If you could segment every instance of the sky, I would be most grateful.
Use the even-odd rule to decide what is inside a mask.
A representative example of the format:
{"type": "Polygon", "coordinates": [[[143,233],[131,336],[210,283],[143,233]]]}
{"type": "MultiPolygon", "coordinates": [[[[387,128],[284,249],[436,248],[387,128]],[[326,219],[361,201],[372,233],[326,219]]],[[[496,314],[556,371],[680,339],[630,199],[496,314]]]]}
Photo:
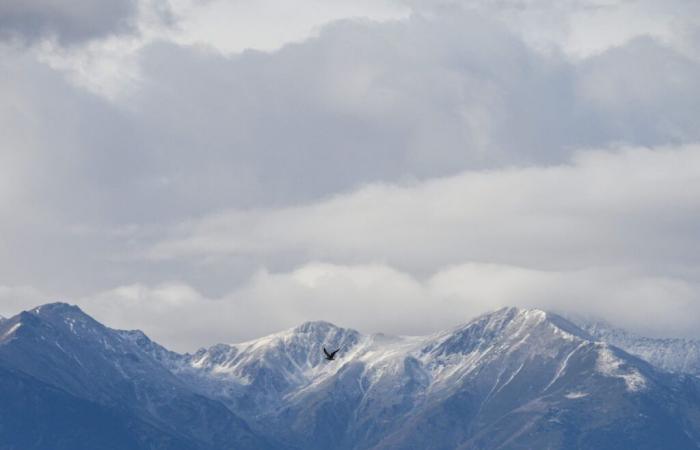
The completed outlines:
{"type": "Polygon", "coordinates": [[[366,332],[423,334],[463,323],[482,313],[509,305],[595,318],[651,336],[700,337],[700,61],[700,3],[694,0],[304,0],[102,0],[4,0],[0,6],[0,313],[6,317],[48,301],[72,302],[111,327],[142,330],[161,343],[179,351],[254,338],[312,320],[325,320],[366,332]]]}

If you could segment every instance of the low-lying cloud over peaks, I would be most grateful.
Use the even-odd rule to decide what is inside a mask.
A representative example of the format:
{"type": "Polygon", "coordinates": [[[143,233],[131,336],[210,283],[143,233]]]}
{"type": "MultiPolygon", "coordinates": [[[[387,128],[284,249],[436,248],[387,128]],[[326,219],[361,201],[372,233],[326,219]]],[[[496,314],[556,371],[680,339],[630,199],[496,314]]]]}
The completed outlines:
{"type": "Polygon", "coordinates": [[[185,283],[166,283],[152,286],[137,284],[120,287],[75,300],[89,313],[115,327],[144,329],[152,337],[179,350],[188,351],[217,342],[239,342],[292,327],[308,320],[327,320],[342,326],[357,328],[364,332],[380,332],[396,334],[425,334],[464,323],[479,314],[505,306],[535,308],[606,319],[614,324],[652,335],[697,336],[696,316],[700,311],[696,301],[700,288],[696,281],[669,276],[656,276],[628,269],[609,267],[574,270],[540,270],[497,264],[469,263],[448,267],[424,277],[401,271],[384,264],[343,265],[323,263],[308,263],[289,272],[271,273],[261,269],[244,285],[219,297],[209,298],[185,283]]]}

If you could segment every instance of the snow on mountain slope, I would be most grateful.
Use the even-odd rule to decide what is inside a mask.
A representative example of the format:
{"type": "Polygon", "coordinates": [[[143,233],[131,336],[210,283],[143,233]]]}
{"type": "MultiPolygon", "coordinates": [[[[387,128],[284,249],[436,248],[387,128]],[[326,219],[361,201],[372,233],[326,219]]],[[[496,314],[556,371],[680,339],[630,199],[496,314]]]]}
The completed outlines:
{"type": "MultiPolygon", "coordinates": [[[[212,398],[218,398],[248,419],[259,431],[272,429],[285,440],[306,449],[452,448],[498,448],[507,438],[500,430],[535,433],[546,424],[554,430],[538,435],[540,448],[555,448],[578,431],[569,423],[556,424],[556,420],[580,421],[592,430],[625,420],[625,411],[642,398],[652,405],[663,404],[658,396],[669,395],[666,376],[646,363],[617,348],[591,338],[588,333],[559,316],[542,311],[507,308],[480,317],[464,325],[428,336],[412,337],[362,334],[323,322],[310,322],[283,332],[240,344],[220,344],[181,359],[174,372],[212,398]],[[596,423],[591,417],[577,418],[579,408],[595,409],[607,404],[610,423],[596,423]],[[340,348],[338,361],[324,361],[320,347],[340,348]],[[453,424],[435,440],[435,426],[453,424]]],[[[653,419],[663,422],[674,414],[660,407],[645,412],[645,419],[630,420],[626,426],[636,426],[675,436],[700,435],[700,424],[689,430],[679,427],[662,430],[645,422],[653,419]]],[[[698,448],[690,438],[681,438],[677,448],[698,448]]],[[[635,437],[637,444],[650,438],[642,433],[635,437]]],[[[578,433],[588,439],[594,431],[578,433]]]]}
{"type": "Polygon", "coordinates": [[[170,363],[173,372],[193,385],[198,386],[201,392],[224,401],[235,410],[254,416],[264,414],[277,408],[289,393],[300,389],[333,372],[337,366],[325,363],[321,347],[325,346],[331,351],[339,348],[338,358],[346,358],[362,337],[357,331],[340,328],[326,322],[308,322],[298,327],[262,338],[237,344],[219,344],[197,352],[170,363]]]}
{"type": "Polygon", "coordinates": [[[629,353],[641,358],[662,369],[670,372],[692,374],[700,377],[700,341],[691,339],[671,338],[650,338],[637,335],[608,325],[602,322],[587,322],[581,321],[578,325],[596,339],[623,349],[629,353]]]}
{"type": "MultiPolygon", "coordinates": [[[[522,369],[525,360],[567,358],[587,345],[596,347],[599,357],[599,373],[614,377],[620,377],[622,363],[606,346],[593,344],[585,333],[560,317],[537,310],[520,310],[516,308],[508,308],[478,318],[466,325],[432,335],[419,337],[376,335],[364,336],[355,331],[336,327],[326,322],[310,322],[293,329],[248,342],[228,345],[219,344],[184,358],[176,370],[178,374],[213,381],[214,385],[234,385],[233,394],[260,388],[276,395],[290,395],[292,400],[337,374],[344,365],[355,363],[362,364],[371,381],[380,381],[383,377],[403,371],[407,357],[416,363],[412,374],[430,385],[430,390],[434,393],[490,363],[507,356],[517,359],[518,368],[522,369]],[[340,348],[337,362],[324,361],[321,346],[331,349],[340,348]]],[[[505,383],[507,367],[495,379],[505,383]]],[[[561,376],[566,367],[558,368],[557,376],[561,376]]],[[[643,377],[634,371],[634,376],[643,377]]],[[[264,408],[262,403],[255,406],[264,408]]]]}
{"type": "Polygon", "coordinates": [[[486,314],[458,327],[426,336],[365,335],[324,322],[311,322],[262,338],[236,344],[218,344],[190,355],[171,352],[138,331],[110,330],[69,305],[53,304],[28,311],[0,324],[0,368],[8,366],[99,405],[118,404],[167,434],[181,431],[197,448],[322,449],[348,450],[413,449],[597,449],[700,449],[700,382],[694,378],[667,373],[590,334],[560,316],[542,311],[507,308],[486,314]],[[336,361],[325,361],[322,347],[339,351],[336,361]],[[250,427],[235,417],[245,418],[250,427]]]}
{"type": "MultiPolygon", "coordinates": [[[[609,345],[591,340],[586,333],[560,317],[540,311],[509,308],[485,315],[461,327],[421,338],[374,336],[362,337],[330,371],[287,395],[284,408],[268,419],[291,440],[299,440],[303,448],[414,448],[498,448],[508,439],[505,429],[512,435],[527,429],[534,435],[546,424],[551,430],[538,436],[539,444],[527,448],[557,448],[569,435],[579,433],[580,438],[591,436],[566,424],[552,425],[549,420],[571,420],[582,406],[590,411],[606,404],[611,422],[622,420],[631,403],[644,398],[659,408],[645,412],[663,422],[671,413],[662,409],[656,396],[665,389],[666,379],[647,364],[609,345]]],[[[597,429],[602,426],[587,418],[578,420],[582,428],[597,429]]],[[[686,429],[660,430],[669,435],[686,436],[686,429]]],[[[678,442],[678,448],[697,448],[691,439],[678,442]]],[[[640,419],[630,421],[629,426],[652,427],[640,419]]],[[[641,442],[650,437],[640,435],[635,437],[641,442]]]]}

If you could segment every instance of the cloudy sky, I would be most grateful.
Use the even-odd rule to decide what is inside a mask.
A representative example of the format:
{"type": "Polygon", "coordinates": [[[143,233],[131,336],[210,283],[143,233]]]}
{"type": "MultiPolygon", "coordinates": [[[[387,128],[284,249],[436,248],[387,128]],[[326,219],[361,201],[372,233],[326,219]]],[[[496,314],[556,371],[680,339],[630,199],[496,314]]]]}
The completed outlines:
{"type": "Polygon", "coordinates": [[[0,3],[0,314],[7,316],[45,302],[61,300],[77,304],[112,327],[139,328],[177,350],[193,350],[202,345],[246,339],[321,318],[368,332],[425,333],[466,321],[477,314],[511,304],[602,317],[615,324],[651,334],[700,337],[700,3],[694,0],[333,0],[5,0],[0,3]]]}

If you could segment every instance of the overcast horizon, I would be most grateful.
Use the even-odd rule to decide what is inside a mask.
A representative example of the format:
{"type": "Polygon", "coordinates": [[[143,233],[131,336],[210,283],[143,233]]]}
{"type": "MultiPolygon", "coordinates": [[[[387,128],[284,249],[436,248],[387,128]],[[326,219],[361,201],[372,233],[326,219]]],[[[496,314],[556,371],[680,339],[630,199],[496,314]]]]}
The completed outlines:
{"type": "Polygon", "coordinates": [[[170,0],[67,0],[60,2],[11,0],[0,3],[0,316],[54,301],[74,303],[110,327],[138,329],[173,349],[190,351],[212,343],[243,341],[313,320],[325,320],[369,333],[422,334],[459,324],[487,311],[513,305],[595,317],[649,336],[700,337],[700,79],[700,3],[692,0],[499,0],[323,0],[278,1],[170,0]]]}

